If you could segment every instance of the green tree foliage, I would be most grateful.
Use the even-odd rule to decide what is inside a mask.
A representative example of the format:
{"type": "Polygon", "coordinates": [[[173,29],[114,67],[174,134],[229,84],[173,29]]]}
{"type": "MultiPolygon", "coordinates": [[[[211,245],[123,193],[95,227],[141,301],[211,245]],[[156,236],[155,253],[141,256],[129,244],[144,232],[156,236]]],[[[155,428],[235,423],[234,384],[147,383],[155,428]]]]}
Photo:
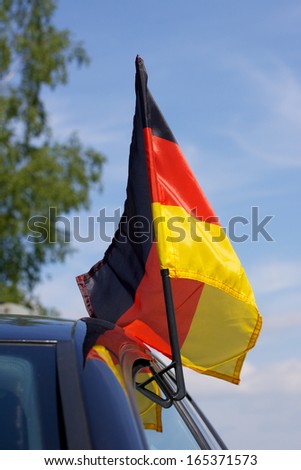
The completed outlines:
{"type": "Polygon", "coordinates": [[[28,243],[28,222],[34,215],[49,216],[49,207],[55,207],[57,216],[89,206],[89,193],[92,186],[100,186],[101,174],[104,157],[96,150],[84,147],[76,135],[72,135],[64,142],[57,142],[49,125],[47,113],[42,97],[43,90],[68,83],[68,67],[71,61],[83,66],[89,62],[83,44],[73,41],[69,30],[59,30],[54,24],[53,17],[57,1],[49,0],[0,0],[0,157],[1,162],[0,185],[0,301],[23,301],[30,298],[32,290],[41,277],[41,269],[46,263],[64,260],[70,249],[58,231],[53,221],[49,221],[48,226],[52,240],[57,239],[56,243],[49,243],[49,238],[41,243],[28,243]]]}

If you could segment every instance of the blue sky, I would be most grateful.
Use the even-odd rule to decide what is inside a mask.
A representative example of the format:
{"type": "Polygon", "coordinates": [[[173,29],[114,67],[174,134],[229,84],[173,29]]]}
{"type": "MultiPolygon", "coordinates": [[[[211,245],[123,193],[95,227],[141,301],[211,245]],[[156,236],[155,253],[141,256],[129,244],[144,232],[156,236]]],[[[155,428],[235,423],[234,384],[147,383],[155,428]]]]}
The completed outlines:
{"type": "MultiPolygon", "coordinates": [[[[144,59],[149,76],[149,87],[221,222],[228,229],[234,216],[245,217],[250,223],[236,226],[236,235],[248,234],[247,241],[233,244],[252,284],[264,324],[257,346],[248,356],[242,374],[242,382],[238,387],[207,377],[187,372],[188,387],[231,449],[301,449],[301,337],[301,259],[298,236],[300,231],[301,122],[301,3],[297,0],[276,1],[204,0],[154,0],[150,3],[134,0],[117,1],[91,0],[60,0],[56,18],[57,25],[72,30],[75,39],[82,39],[91,59],[90,67],[79,70],[72,65],[68,85],[44,94],[56,137],[64,139],[73,131],[77,131],[82,141],[97,148],[106,155],[102,193],[93,193],[91,210],[80,214],[82,237],[87,231],[88,217],[96,217],[102,207],[111,215],[124,204],[129,149],[135,102],[134,86],[135,58],[137,53],[144,59]],[[252,240],[250,216],[253,206],[258,208],[260,221],[266,216],[273,216],[265,227],[273,241],[267,241],[260,233],[257,240],[252,240]]],[[[72,242],[77,250],[63,266],[49,266],[44,273],[44,281],[35,292],[46,305],[58,307],[67,318],[77,318],[87,315],[75,281],[75,276],[87,271],[102,256],[108,244],[96,236],[94,241],[87,243],[72,242]]]]}

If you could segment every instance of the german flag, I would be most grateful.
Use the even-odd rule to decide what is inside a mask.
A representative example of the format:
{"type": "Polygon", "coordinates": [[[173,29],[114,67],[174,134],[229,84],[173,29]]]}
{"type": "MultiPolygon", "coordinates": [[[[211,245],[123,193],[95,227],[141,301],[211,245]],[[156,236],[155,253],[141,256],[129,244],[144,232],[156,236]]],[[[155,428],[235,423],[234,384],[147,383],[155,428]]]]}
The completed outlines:
{"type": "Polygon", "coordinates": [[[171,353],[160,269],[169,269],[181,354],[183,364],[197,371],[238,384],[242,365],[247,353],[255,344],[261,328],[261,317],[257,309],[253,293],[243,268],[216,216],[188,165],[172,133],[147,87],[147,75],[142,58],[136,57],[136,105],[129,163],[129,169],[125,207],[116,234],[102,261],[98,263],[87,273],[76,278],[90,316],[103,319],[122,327],[132,335],[169,357],[171,353]]]}

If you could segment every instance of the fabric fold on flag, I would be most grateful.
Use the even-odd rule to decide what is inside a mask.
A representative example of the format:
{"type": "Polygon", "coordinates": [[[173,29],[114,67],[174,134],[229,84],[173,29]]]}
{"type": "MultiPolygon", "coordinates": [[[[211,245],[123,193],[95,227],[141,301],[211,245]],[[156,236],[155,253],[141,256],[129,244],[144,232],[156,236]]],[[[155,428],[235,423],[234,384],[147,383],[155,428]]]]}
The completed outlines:
{"type": "Polygon", "coordinates": [[[170,274],[181,353],[183,364],[197,371],[239,384],[241,367],[247,353],[255,344],[261,328],[261,317],[258,311],[252,289],[242,266],[216,215],[193,174],[178,144],[147,87],[147,75],[142,58],[136,57],[136,105],[129,163],[129,171],[124,212],[112,243],[102,260],[87,273],[76,278],[90,315],[117,324],[142,341],[166,355],[171,356],[160,269],[168,269],[170,274]]]}

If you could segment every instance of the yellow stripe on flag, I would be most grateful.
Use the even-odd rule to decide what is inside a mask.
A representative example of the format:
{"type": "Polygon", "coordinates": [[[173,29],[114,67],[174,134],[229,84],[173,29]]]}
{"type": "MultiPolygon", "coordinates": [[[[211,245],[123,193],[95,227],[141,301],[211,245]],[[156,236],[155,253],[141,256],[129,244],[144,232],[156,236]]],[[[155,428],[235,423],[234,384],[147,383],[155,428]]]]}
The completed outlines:
{"type": "Polygon", "coordinates": [[[187,336],[182,346],[181,351],[184,364],[198,371],[221,378],[239,384],[239,375],[246,353],[254,346],[261,327],[261,317],[256,308],[229,295],[220,290],[205,284],[187,336]]]}
{"type": "Polygon", "coordinates": [[[234,383],[239,383],[239,375],[246,353],[254,346],[261,327],[261,317],[257,309],[253,292],[243,268],[229,240],[219,225],[198,220],[189,215],[181,206],[166,206],[159,203],[152,203],[156,239],[161,268],[169,268],[170,278],[184,278],[197,280],[205,284],[202,292],[187,335],[181,347],[181,352],[183,364],[200,372],[215,376],[234,383]]]}
{"type": "Polygon", "coordinates": [[[242,266],[229,240],[220,226],[215,224],[199,221],[188,214],[181,206],[166,206],[159,203],[153,203],[152,207],[157,245],[161,268],[168,268],[170,277],[194,279],[218,288],[251,305],[256,306],[253,292],[242,266]]]}

